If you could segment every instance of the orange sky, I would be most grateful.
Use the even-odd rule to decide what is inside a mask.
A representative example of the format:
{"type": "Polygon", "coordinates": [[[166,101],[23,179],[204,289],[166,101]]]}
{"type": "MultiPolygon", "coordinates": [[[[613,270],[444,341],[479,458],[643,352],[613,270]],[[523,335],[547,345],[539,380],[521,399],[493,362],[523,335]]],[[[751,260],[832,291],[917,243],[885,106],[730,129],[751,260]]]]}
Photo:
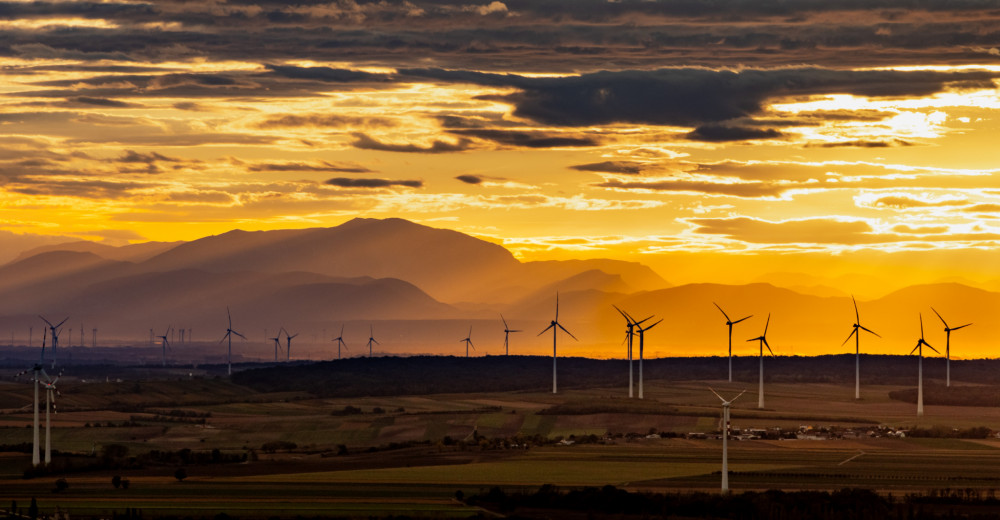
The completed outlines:
{"type": "Polygon", "coordinates": [[[711,12],[690,4],[555,2],[544,9],[529,2],[336,2],[295,5],[278,2],[133,3],[109,1],[89,10],[72,3],[11,3],[0,28],[5,46],[0,65],[0,244],[8,255],[45,241],[85,238],[113,243],[188,240],[237,228],[252,230],[336,225],[357,216],[396,217],[458,230],[503,244],[523,259],[610,257],[642,261],[673,283],[695,281],[748,282],[776,272],[799,272],[829,280],[849,273],[875,276],[878,282],[841,288],[871,295],[910,283],[958,278],[991,288],[1000,226],[1000,180],[995,162],[998,86],[996,13],[978,11],[974,3],[927,3],[926,10],[902,11],[877,1],[867,13],[833,2],[776,8],[723,2],[711,12]]]}

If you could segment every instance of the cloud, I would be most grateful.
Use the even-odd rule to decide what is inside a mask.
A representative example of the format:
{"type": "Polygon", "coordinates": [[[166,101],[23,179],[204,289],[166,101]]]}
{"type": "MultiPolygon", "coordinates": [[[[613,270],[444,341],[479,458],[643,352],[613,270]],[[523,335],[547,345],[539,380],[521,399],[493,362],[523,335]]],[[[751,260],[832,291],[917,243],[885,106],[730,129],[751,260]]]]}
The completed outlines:
{"type": "Polygon", "coordinates": [[[431,154],[442,153],[459,152],[471,148],[471,141],[467,139],[459,139],[455,144],[440,140],[434,140],[432,144],[428,146],[421,146],[413,144],[397,144],[385,143],[378,141],[363,133],[354,133],[355,140],[350,144],[356,148],[372,150],[409,153],[427,153],[431,154]]]}
{"type": "Polygon", "coordinates": [[[685,135],[687,139],[695,141],[712,142],[722,142],[767,139],[777,139],[785,136],[780,131],[773,129],[766,129],[742,126],[718,125],[702,125],[685,135]]]}
{"type": "Polygon", "coordinates": [[[887,207],[895,209],[904,209],[930,207],[961,206],[969,204],[967,199],[959,199],[949,198],[933,200],[919,198],[903,195],[891,195],[881,197],[876,200],[870,205],[875,206],[887,207]]]}
{"type": "Polygon", "coordinates": [[[338,187],[347,188],[382,188],[398,186],[413,188],[419,188],[423,186],[423,182],[419,180],[399,180],[379,179],[363,178],[365,179],[349,178],[334,178],[326,180],[325,184],[338,187]]]}
{"type": "Polygon", "coordinates": [[[390,75],[346,69],[338,69],[327,67],[303,67],[269,64],[264,66],[273,74],[282,77],[294,79],[300,79],[339,83],[368,82],[388,82],[394,78],[390,75]]]}
{"type": "Polygon", "coordinates": [[[947,226],[920,226],[916,227],[903,224],[892,226],[891,230],[897,233],[918,235],[939,234],[947,233],[951,229],[947,226]]]}
{"type": "Polygon", "coordinates": [[[840,141],[820,143],[809,143],[805,147],[829,148],[847,147],[868,148],[883,148],[909,146],[913,146],[912,142],[896,138],[897,139],[879,140],[860,140],[840,141]]]}
{"type": "Polygon", "coordinates": [[[665,192],[698,193],[712,195],[722,195],[746,198],[771,198],[780,196],[789,188],[770,183],[760,182],[715,182],[692,180],[626,181],[610,179],[600,183],[592,184],[596,187],[620,190],[635,190],[665,192]]]}
{"type": "Polygon", "coordinates": [[[454,178],[458,180],[468,184],[472,184],[477,185],[482,183],[484,179],[482,177],[473,175],[459,175],[454,178]]]}
{"type": "Polygon", "coordinates": [[[600,144],[596,139],[586,136],[575,136],[554,134],[542,132],[489,129],[468,129],[464,130],[449,130],[454,134],[493,141],[504,145],[529,148],[556,148],[579,147],[592,147],[600,144]]]}
{"type": "Polygon", "coordinates": [[[372,171],[362,166],[350,163],[332,163],[325,161],[318,163],[288,162],[282,163],[265,163],[255,164],[248,167],[248,171],[261,172],[286,172],[290,171],[299,172],[330,172],[353,173],[367,173],[372,171]]]}
{"type": "Polygon", "coordinates": [[[603,162],[573,165],[568,168],[580,171],[611,173],[633,175],[641,174],[643,170],[647,165],[644,163],[632,161],[605,161],[603,162]]]}
{"type": "Polygon", "coordinates": [[[328,114],[295,114],[289,115],[272,116],[257,124],[257,127],[263,129],[297,127],[330,127],[334,128],[347,127],[377,127],[382,128],[396,126],[397,124],[394,120],[384,117],[365,117],[328,114]]]}
{"type": "Polygon", "coordinates": [[[1000,204],[990,203],[985,203],[983,204],[978,204],[967,207],[962,209],[962,211],[973,213],[1000,213],[1000,204]]]}
{"type": "Polygon", "coordinates": [[[873,243],[881,240],[869,223],[862,220],[844,220],[828,218],[814,218],[773,222],[749,217],[688,219],[687,222],[695,225],[693,232],[701,234],[718,235],[744,242],[762,244],[786,244],[799,243],[856,245],[873,243]]]}

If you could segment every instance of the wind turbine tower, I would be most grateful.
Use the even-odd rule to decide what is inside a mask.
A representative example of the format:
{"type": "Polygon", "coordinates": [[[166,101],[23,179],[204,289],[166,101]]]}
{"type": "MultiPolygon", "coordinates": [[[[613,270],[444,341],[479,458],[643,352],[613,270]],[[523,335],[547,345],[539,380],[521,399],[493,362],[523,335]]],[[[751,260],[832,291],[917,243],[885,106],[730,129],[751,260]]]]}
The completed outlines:
{"type": "Polygon", "coordinates": [[[501,318],[504,324],[504,329],[505,337],[504,342],[505,352],[505,356],[509,356],[509,334],[512,333],[521,332],[521,330],[515,330],[509,329],[509,326],[501,313],[501,318]]]}
{"type": "Polygon", "coordinates": [[[945,326],[944,330],[946,333],[946,386],[950,388],[950,333],[955,330],[959,330],[972,324],[970,323],[953,328],[949,327],[947,323],[939,313],[932,307],[932,309],[945,326]]]}
{"type": "Polygon", "coordinates": [[[728,454],[727,443],[730,432],[730,407],[732,403],[745,393],[746,389],[728,401],[712,389],[708,389],[722,401],[723,412],[723,448],[721,478],[721,494],[729,494],[728,471],[728,454]]]}
{"type": "Polygon", "coordinates": [[[764,331],[762,335],[748,340],[746,341],[758,341],[760,350],[759,357],[759,391],[758,408],[763,409],[765,405],[764,396],[764,389],[763,350],[765,345],[773,357],[774,355],[766,339],[766,334],[769,324],[769,319],[770,315],[768,315],[764,331]]]}
{"type": "Polygon", "coordinates": [[[639,333],[640,344],[639,347],[639,373],[638,396],[639,400],[644,398],[643,360],[644,342],[644,333],[663,321],[662,319],[646,327],[641,327],[640,323],[636,323],[635,326],[639,333]]]}
{"type": "Polygon", "coordinates": [[[918,389],[917,416],[922,417],[924,412],[923,401],[922,368],[922,346],[926,346],[935,352],[940,354],[937,350],[924,340],[924,334],[922,322],[922,315],[919,315],[920,321],[921,336],[913,350],[910,351],[911,356],[914,352],[918,352],[918,389]]]}
{"type": "Polygon", "coordinates": [[[169,326],[164,335],[158,336],[161,340],[162,356],[162,365],[166,368],[166,353],[169,346],[168,336],[173,326],[169,326]]]}
{"type": "Polygon", "coordinates": [[[220,344],[224,341],[228,340],[227,361],[227,374],[232,375],[231,364],[231,351],[232,335],[236,335],[246,340],[246,337],[232,329],[231,311],[227,305],[227,311],[228,325],[226,333],[222,340],[220,340],[220,344]]]}
{"type": "Polygon", "coordinates": [[[854,336],[856,345],[856,378],[855,399],[860,399],[860,376],[859,345],[860,331],[862,330],[872,334],[877,337],[881,337],[880,335],[869,329],[861,325],[856,301],[852,294],[852,301],[853,301],[856,314],[856,320],[851,333],[842,344],[842,346],[854,336]]]}
{"type": "Polygon", "coordinates": [[[729,369],[729,382],[732,382],[732,335],[733,325],[750,318],[752,314],[734,321],[729,318],[729,317],[717,303],[713,302],[713,303],[723,315],[726,319],[726,324],[728,327],[728,347],[729,369]]]}
{"type": "Polygon", "coordinates": [[[575,340],[579,340],[574,336],[558,322],[558,312],[559,304],[557,291],[556,298],[555,318],[551,321],[549,326],[538,334],[539,337],[550,329],[553,331],[553,394],[557,393],[557,369],[556,365],[557,355],[557,335],[558,329],[562,330],[575,340]]]}
{"type": "Polygon", "coordinates": [[[280,346],[280,336],[281,330],[279,330],[279,334],[277,337],[267,338],[274,342],[274,360],[277,364],[278,360],[278,354],[280,346]]]}
{"type": "Polygon", "coordinates": [[[469,347],[471,346],[474,351],[476,349],[475,348],[471,340],[471,332],[472,328],[470,325],[470,329],[467,337],[463,339],[459,340],[459,342],[464,342],[466,345],[466,358],[470,357],[469,356],[469,347]]]}
{"type": "Polygon", "coordinates": [[[637,322],[627,313],[614,305],[613,306],[626,320],[626,330],[627,356],[629,364],[629,398],[633,398],[633,389],[634,385],[633,380],[633,350],[634,328],[635,326],[652,318],[652,316],[637,322]]]}
{"type": "Polygon", "coordinates": [[[373,332],[373,325],[370,325],[370,337],[367,344],[369,348],[369,358],[373,358],[373,344],[380,344],[374,337],[373,332]]]}
{"type": "Polygon", "coordinates": [[[40,318],[48,325],[52,339],[52,367],[56,367],[57,359],[58,335],[59,333],[58,328],[64,324],[69,318],[69,317],[54,325],[44,317],[39,315],[40,318]]]}
{"type": "Polygon", "coordinates": [[[337,338],[332,339],[338,343],[338,360],[341,359],[341,347],[347,348],[346,343],[343,339],[344,325],[342,325],[341,333],[337,338]]]}
{"type": "MultiPolygon", "coordinates": [[[[286,339],[286,362],[290,361],[290,348],[291,340],[299,335],[299,332],[294,335],[290,335],[288,331],[285,329],[286,339]]],[[[280,336],[280,331],[279,334],[280,336]]]]}
{"type": "MultiPolygon", "coordinates": [[[[55,412],[55,396],[58,392],[55,385],[60,376],[57,375],[56,379],[47,381],[42,383],[45,387],[46,392],[45,431],[46,438],[45,441],[44,462],[46,466],[51,463],[51,431],[50,412],[55,412]]],[[[49,379],[48,375],[42,369],[40,373],[49,379]]]]}

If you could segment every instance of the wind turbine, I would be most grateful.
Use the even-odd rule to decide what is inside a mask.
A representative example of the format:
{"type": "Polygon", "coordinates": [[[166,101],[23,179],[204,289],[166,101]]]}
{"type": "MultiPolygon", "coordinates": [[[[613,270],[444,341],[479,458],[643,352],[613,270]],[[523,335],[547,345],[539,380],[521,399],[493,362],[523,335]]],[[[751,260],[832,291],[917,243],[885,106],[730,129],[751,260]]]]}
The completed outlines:
{"type": "Polygon", "coordinates": [[[956,327],[950,328],[941,315],[932,307],[932,309],[945,326],[944,330],[946,333],[946,386],[950,387],[950,333],[955,330],[959,330],[972,324],[970,323],[956,327]]]}
{"type": "Polygon", "coordinates": [[[373,343],[375,344],[379,344],[379,342],[374,338],[373,333],[373,325],[370,325],[370,337],[368,341],[367,345],[369,348],[369,358],[372,358],[373,352],[373,346],[372,348],[373,343]]]}
{"type": "MultiPolygon", "coordinates": [[[[48,381],[42,382],[45,387],[46,392],[45,431],[46,438],[45,443],[44,463],[48,466],[51,462],[51,432],[50,411],[55,414],[55,395],[59,393],[55,385],[60,376],[58,374],[57,377],[48,381]]],[[[43,368],[40,373],[49,379],[43,368]]]]}
{"type": "Polygon", "coordinates": [[[274,342],[274,361],[278,363],[278,354],[280,346],[280,334],[282,329],[279,329],[279,333],[277,337],[267,338],[274,342]]]}
{"type": "Polygon", "coordinates": [[[749,315],[743,318],[733,321],[723,310],[717,303],[713,302],[713,303],[723,315],[726,319],[726,323],[728,327],[728,346],[729,368],[729,382],[732,382],[732,335],[733,325],[734,325],[753,316],[749,315]]]}
{"type": "Polygon", "coordinates": [[[760,369],[759,374],[759,393],[758,408],[764,408],[764,382],[763,359],[763,350],[765,345],[773,357],[774,355],[766,339],[766,334],[769,323],[770,314],[768,316],[763,334],[755,338],[749,339],[746,341],[759,341],[760,352],[759,357],[760,369]]]}
{"type": "Polygon", "coordinates": [[[727,442],[730,431],[730,405],[747,391],[744,390],[728,401],[711,388],[708,389],[722,401],[723,412],[723,449],[721,479],[721,494],[728,494],[729,490],[728,479],[728,461],[727,442]]]}
{"type": "Polygon", "coordinates": [[[860,330],[868,332],[878,337],[882,337],[880,335],[869,329],[861,325],[856,301],[852,294],[852,301],[854,305],[856,316],[856,320],[851,333],[844,341],[841,346],[845,344],[850,340],[852,336],[855,338],[856,348],[856,378],[855,399],[860,399],[860,390],[859,347],[860,330]]]}
{"type": "MultiPolygon", "coordinates": [[[[299,335],[299,332],[294,335],[290,335],[288,331],[285,329],[286,339],[286,362],[290,361],[290,348],[291,340],[299,335]]],[[[280,331],[279,334],[280,336],[280,331]]]]}
{"type": "Polygon", "coordinates": [[[165,368],[166,365],[166,352],[169,347],[168,334],[169,336],[172,326],[169,326],[164,335],[158,336],[161,340],[162,354],[162,363],[165,368]]]}
{"type": "Polygon", "coordinates": [[[341,334],[337,337],[332,340],[338,342],[338,360],[341,359],[341,349],[342,345],[347,350],[346,342],[342,338],[344,330],[344,325],[342,325],[341,334]]]}
{"type": "Polygon", "coordinates": [[[39,316],[48,326],[51,332],[52,342],[52,353],[53,357],[52,362],[52,368],[56,366],[57,357],[58,337],[59,332],[57,329],[65,323],[70,318],[68,317],[55,325],[54,325],[43,316],[39,315],[39,316]]]}
{"type": "MultiPolygon", "coordinates": [[[[656,322],[644,328],[640,326],[641,322],[636,323],[635,326],[639,333],[640,344],[639,347],[639,375],[638,396],[639,400],[644,398],[643,387],[643,361],[644,339],[644,332],[649,330],[664,320],[661,319],[656,322]]],[[[642,320],[643,322],[651,318],[646,318],[646,320],[642,320]]]]}
{"type": "Polygon", "coordinates": [[[471,340],[471,332],[472,328],[470,325],[470,329],[467,337],[463,339],[459,340],[459,342],[465,342],[466,346],[466,356],[468,359],[469,355],[469,348],[471,345],[474,351],[476,349],[475,348],[471,340]]]}
{"type": "Polygon", "coordinates": [[[227,307],[228,327],[225,335],[219,343],[228,340],[227,367],[228,376],[232,374],[231,367],[231,349],[232,335],[234,334],[246,340],[246,337],[232,329],[232,323],[230,310],[228,306],[227,307]]]}
{"type": "Polygon", "coordinates": [[[633,368],[632,359],[634,331],[635,326],[653,317],[651,316],[638,322],[635,321],[630,315],[614,305],[612,306],[626,319],[627,325],[626,331],[627,355],[629,363],[629,398],[633,398],[633,368]]]}
{"type": "Polygon", "coordinates": [[[43,340],[40,361],[32,366],[32,368],[22,371],[15,376],[15,379],[29,372],[32,372],[32,378],[34,385],[33,416],[33,439],[32,466],[38,466],[40,462],[39,431],[39,388],[40,380],[39,375],[43,370],[42,363],[44,360],[44,351],[46,339],[46,334],[43,328],[43,340]]]}
{"type": "Polygon", "coordinates": [[[515,330],[509,329],[509,326],[501,314],[501,318],[504,324],[505,330],[504,328],[505,338],[504,343],[505,351],[505,355],[509,355],[509,333],[521,332],[521,330],[515,330]]]}
{"type": "Polygon", "coordinates": [[[922,346],[926,346],[935,352],[940,354],[937,350],[924,340],[924,334],[922,320],[922,315],[919,315],[920,321],[921,336],[913,350],[910,351],[911,356],[914,352],[918,352],[918,393],[917,414],[918,418],[923,416],[923,396],[922,373],[922,346]]]}
{"type": "Polygon", "coordinates": [[[578,341],[578,339],[574,336],[558,322],[558,310],[559,306],[558,299],[558,293],[557,291],[556,298],[555,318],[551,321],[549,326],[538,334],[539,337],[550,329],[553,329],[553,394],[557,393],[557,374],[556,370],[557,348],[557,333],[559,328],[571,336],[573,339],[578,341]]]}

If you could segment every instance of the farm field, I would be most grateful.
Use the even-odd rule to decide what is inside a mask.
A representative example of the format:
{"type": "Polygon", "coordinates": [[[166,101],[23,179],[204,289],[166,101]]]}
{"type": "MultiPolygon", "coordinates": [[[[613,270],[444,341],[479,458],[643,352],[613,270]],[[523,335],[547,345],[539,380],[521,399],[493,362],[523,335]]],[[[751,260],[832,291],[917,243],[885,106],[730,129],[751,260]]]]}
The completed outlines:
{"type": "MultiPolygon", "coordinates": [[[[758,411],[754,385],[716,381],[646,382],[646,400],[628,399],[624,389],[594,388],[568,389],[557,395],[545,392],[504,392],[351,398],[320,398],[304,393],[258,393],[220,379],[130,383],[65,382],[52,425],[54,461],[71,467],[48,475],[24,478],[31,454],[11,448],[0,456],[0,505],[15,501],[22,510],[34,496],[43,512],[67,511],[76,516],[105,517],[136,507],[148,517],[214,516],[219,511],[238,518],[313,516],[363,516],[468,517],[481,512],[454,497],[484,492],[490,488],[531,491],[547,483],[566,488],[611,485],[631,491],[717,491],[720,481],[721,440],[684,438],[687,433],[717,433],[720,409],[708,386],[728,396],[750,388],[733,406],[733,427],[743,429],[850,427],[858,431],[876,426],[962,429],[983,426],[1000,431],[1000,410],[986,407],[927,406],[925,417],[917,421],[913,405],[888,398],[900,386],[863,387],[862,401],[853,400],[853,389],[829,384],[768,384],[766,408],[758,411]],[[175,453],[186,451],[208,457],[208,462],[134,462],[150,452],[175,453]],[[128,489],[115,489],[110,482],[116,474],[131,481],[128,489]],[[52,492],[57,478],[66,479],[66,490],[52,492]],[[182,466],[188,476],[181,482],[173,474],[182,466]],[[109,446],[119,450],[119,459],[108,459],[109,446]],[[552,444],[555,440],[575,440],[570,445],[552,444]],[[664,438],[645,438],[654,431],[664,438]]],[[[860,438],[824,440],[730,440],[730,485],[733,490],[871,488],[883,493],[921,493],[936,489],[975,489],[991,495],[1000,483],[1000,440],[943,438],[860,438]]],[[[8,383],[0,385],[0,445],[12,447],[31,442],[30,386],[8,383]]]]}

